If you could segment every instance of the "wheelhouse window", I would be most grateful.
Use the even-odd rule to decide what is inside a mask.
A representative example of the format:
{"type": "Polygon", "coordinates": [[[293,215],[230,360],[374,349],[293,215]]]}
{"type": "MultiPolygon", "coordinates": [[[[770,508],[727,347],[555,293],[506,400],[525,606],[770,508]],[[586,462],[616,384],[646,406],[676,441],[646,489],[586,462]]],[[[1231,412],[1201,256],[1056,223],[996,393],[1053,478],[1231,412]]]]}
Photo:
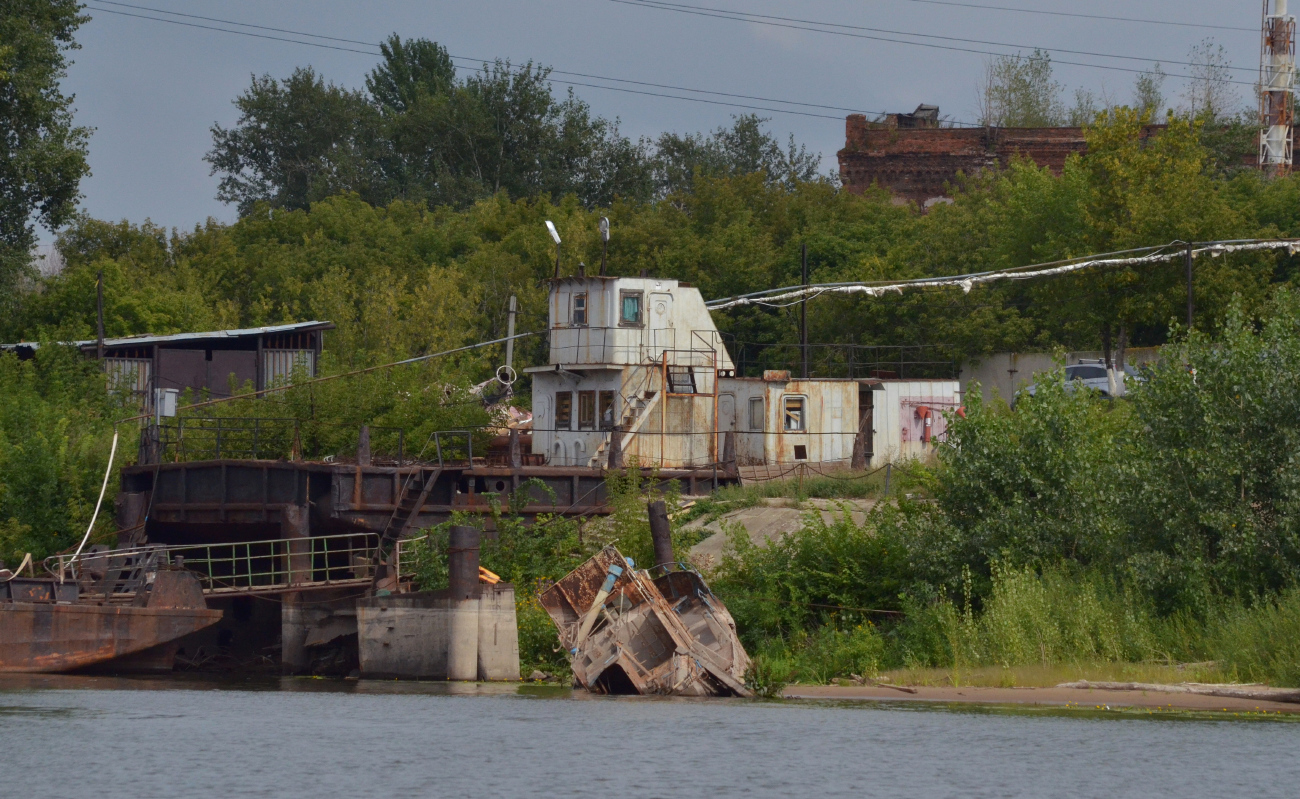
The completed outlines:
{"type": "Polygon", "coordinates": [[[749,430],[760,431],[765,430],[764,407],[764,400],[760,397],[756,397],[749,400],[749,430]]]}
{"type": "Polygon", "coordinates": [[[557,392],[556,397],[556,418],[555,425],[557,430],[570,430],[572,419],[572,392],[557,392]]]}
{"type": "Polygon", "coordinates": [[[578,428],[581,430],[589,430],[595,428],[596,415],[596,391],[578,391],[578,428]]]}
{"type": "Polygon", "coordinates": [[[588,324],[587,303],[587,292],[581,292],[573,294],[572,303],[571,326],[585,326],[588,324]]]}
{"type": "Polygon", "coordinates": [[[625,290],[620,292],[620,326],[644,327],[643,292],[625,290]]]}
{"type": "Polygon", "coordinates": [[[611,390],[599,391],[598,400],[598,412],[600,429],[605,430],[609,430],[613,428],[614,424],[614,400],[615,392],[611,390]]]}
{"type": "Polygon", "coordinates": [[[806,431],[806,398],[801,396],[786,396],[784,400],[783,427],[785,431],[806,431]]]}

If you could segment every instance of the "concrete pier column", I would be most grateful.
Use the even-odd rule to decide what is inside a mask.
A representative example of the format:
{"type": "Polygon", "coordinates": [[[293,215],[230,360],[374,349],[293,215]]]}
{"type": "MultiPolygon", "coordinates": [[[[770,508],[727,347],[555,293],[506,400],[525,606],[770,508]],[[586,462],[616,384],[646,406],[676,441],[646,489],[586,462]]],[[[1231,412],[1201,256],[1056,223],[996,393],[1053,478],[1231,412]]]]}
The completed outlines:
{"type": "Polygon", "coordinates": [[[310,669],[310,661],[305,644],[310,627],[310,621],[306,616],[301,602],[302,598],[299,591],[283,594],[281,601],[281,651],[282,673],[288,675],[303,673],[310,669]]]}
{"type": "Polygon", "coordinates": [[[281,510],[281,537],[288,540],[287,582],[292,585],[311,581],[312,566],[310,548],[310,528],[308,507],[290,504],[281,510]]]}
{"type": "Polygon", "coordinates": [[[450,529],[448,555],[450,593],[447,674],[448,680],[473,681],[478,679],[479,619],[480,594],[478,577],[479,557],[479,531],[472,527],[455,526],[450,529]]]}

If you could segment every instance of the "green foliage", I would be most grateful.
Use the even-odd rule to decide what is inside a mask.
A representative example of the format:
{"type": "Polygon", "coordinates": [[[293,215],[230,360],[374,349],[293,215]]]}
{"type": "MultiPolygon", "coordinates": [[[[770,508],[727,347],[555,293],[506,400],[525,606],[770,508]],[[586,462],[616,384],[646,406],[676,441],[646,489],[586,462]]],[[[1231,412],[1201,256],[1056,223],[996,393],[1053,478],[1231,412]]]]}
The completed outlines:
{"type": "MultiPolygon", "coordinates": [[[[76,544],[84,534],[98,497],[110,451],[113,419],[123,415],[121,405],[105,392],[103,375],[77,352],[63,347],[41,347],[32,361],[20,361],[12,354],[0,353],[0,558],[13,566],[27,551],[38,559],[76,544]]],[[[114,530],[112,503],[119,473],[114,467],[95,530],[100,534],[114,530]]],[[[136,446],[135,428],[123,425],[118,445],[117,466],[132,456],[136,446]]]]}
{"type": "Polygon", "coordinates": [[[1300,438],[1300,295],[1282,290],[1261,322],[1256,322],[1237,307],[1228,315],[1219,338],[1197,333],[1167,352],[1148,383],[1132,394],[1138,425],[1133,437],[1141,443],[1138,457],[1124,481],[1128,532],[1122,547],[1130,553],[1135,576],[1167,606],[1191,606],[1209,590],[1247,594],[1279,590],[1300,578],[1300,477],[1296,474],[1295,448],[1300,438]]]}
{"type": "Polygon", "coordinates": [[[0,162],[0,319],[10,314],[19,279],[27,270],[29,250],[34,243],[34,225],[37,221],[52,228],[62,225],[74,211],[79,194],[79,180],[90,171],[85,157],[89,129],[72,125],[73,98],[61,92],[59,83],[66,73],[67,52],[77,48],[72,35],[88,17],[79,14],[80,7],[75,0],[11,0],[0,7],[0,141],[4,141],[0,162]]]}
{"type": "Polygon", "coordinates": [[[731,529],[722,565],[711,577],[711,586],[725,599],[746,644],[756,644],[765,637],[784,638],[823,624],[855,625],[881,617],[871,611],[897,609],[900,594],[911,580],[907,546],[883,526],[854,524],[846,511],[828,525],[819,514],[809,514],[802,529],[758,546],[741,529],[731,529]]]}
{"type": "Polygon", "coordinates": [[[1062,88],[1053,78],[1050,54],[1037,48],[1030,56],[999,56],[988,63],[980,90],[980,122],[985,125],[999,127],[1048,127],[1063,124],[1066,114],[1059,98],[1062,88]]]}

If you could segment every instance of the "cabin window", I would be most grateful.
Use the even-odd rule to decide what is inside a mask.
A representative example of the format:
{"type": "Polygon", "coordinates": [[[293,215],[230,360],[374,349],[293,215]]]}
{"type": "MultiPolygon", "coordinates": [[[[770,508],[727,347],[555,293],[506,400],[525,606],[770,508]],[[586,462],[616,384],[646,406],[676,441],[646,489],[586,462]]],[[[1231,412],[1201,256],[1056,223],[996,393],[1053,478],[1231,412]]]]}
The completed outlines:
{"type": "Polygon", "coordinates": [[[667,376],[669,384],[668,392],[675,394],[697,394],[694,372],[690,366],[667,366],[667,376]]]}
{"type": "Polygon", "coordinates": [[[784,400],[784,431],[806,431],[806,398],[801,396],[787,396],[784,400]]]}
{"type": "Polygon", "coordinates": [[[806,445],[794,445],[793,449],[794,459],[797,460],[807,460],[807,449],[806,445]]]}
{"type": "Polygon", "coordinates": [[[614,424],[614,398],[615,392],[611,390],[599,391],[598,400],[598,410],[600,429],[605,430],[609,430],[613,428],[614,424]]]}
{"type": "Polygon", "coordinates": [[[578,391],[578,428],[586,430],[594,429],[596,417],[596,391],[578,391]]]}
{"type": "Polygon", "coordinates": [[[571,429],[572,412],[572,392],[557,392],[556,397],[556,416],[555,425],[557,430],[567,430],[571,429]]]}
{"type": "Polygon", "coordinates": [[[643,291],[625,291],[620,292],[620,325],[640,327],[644,325],[643,308],[643,291]]]}
{"type": "Polygon", "coordinates": [[[586,326],[588,323],[587,308],[587,292],[573,294],[571,321],[571,326],[586,326]]]}
{"type": "Polygon", "coordinates": [[[749,400],[749,429],[757,431],[761,431],[765,429],[764,409],[764,400],[760,397],[756,397],[749,400]]]}

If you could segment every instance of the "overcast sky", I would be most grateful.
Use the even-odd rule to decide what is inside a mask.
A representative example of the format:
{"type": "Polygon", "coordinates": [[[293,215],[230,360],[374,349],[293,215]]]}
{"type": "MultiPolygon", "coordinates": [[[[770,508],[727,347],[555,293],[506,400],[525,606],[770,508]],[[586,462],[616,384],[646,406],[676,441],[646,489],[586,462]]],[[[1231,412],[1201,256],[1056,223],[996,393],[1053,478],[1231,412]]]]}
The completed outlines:
{"type": "MultiPolygon", "coordinates": [[[[279,0],[273,3],[244,0],[132,0],[139,6],[375,43],[391,33],[438,40],[455,56],[539,63],[570,72],[868,111],[904,111],[929,102],[957,120],[975,120],[977,80],[989,56],[659,10],[612,0],[483,0],[457,3],[434,0],[279,0]]],[[[329,80],[360,88],[376,56],[247,37],[107,13],[104,9],[164,16],[89,0],[90,21],[81,29],[65,89],[76,94],[77,123],[95,128],[89,146],[93,175],[83,183],[84,209],[95,217],[189,228],[209,217],[232,222],[235,211],[215,199],[217,181],[201,158],[211,145],[211,124],[232,125],[236,118],[231,100],[248,86],[252,73],[286,77],[296,66],[311,65],[329,80]]],[[[1189,48],[1209,36],[1224,46],[1240,80],[1252,81],[1258,64],[1259,0],[951,0],[955,3],[1176,21],[1249,30],[1182,27],[1013,12],[913,0],[804,0],[798,4],[763,0],[678,0],[681,4],[908,32],[1007,43],[1011,48],[929,38],[929,43],[1003,52],[1041,47],[1129,56],[1163,62],[1170,76],[1185,72],[1189,48]]],[[[599,115],[620,118],[624,134],[637,136],[714,129],[745,109],[577,86],[575,90],[599,115]]],[[[761,111],[781,138],[789,134],[823,156],[824,168],[832,169],[844,136],[843,111],[804,107],[827,118],[761,111]]],[[[1150,63],[1054,52],[1057,79],[1071,91],[1080,87],[1126,102],[1136,76],[1131,73],[1061,64],[1076,61],[1142,69],[1150,63]]],[[[1176,103],[1183,83],[1171,76],[1165,93],[1176,103]]],[[[898,36],[838,28],[862,36],[898,36]]],[[[778,107],[770,102],[733,100],[752,105],[778,107]]],[[[204,26],[215,23],[172,17],[204,26]]],[[[1238,86],[1243,103],[1250,89],[1238,86]]]]}

